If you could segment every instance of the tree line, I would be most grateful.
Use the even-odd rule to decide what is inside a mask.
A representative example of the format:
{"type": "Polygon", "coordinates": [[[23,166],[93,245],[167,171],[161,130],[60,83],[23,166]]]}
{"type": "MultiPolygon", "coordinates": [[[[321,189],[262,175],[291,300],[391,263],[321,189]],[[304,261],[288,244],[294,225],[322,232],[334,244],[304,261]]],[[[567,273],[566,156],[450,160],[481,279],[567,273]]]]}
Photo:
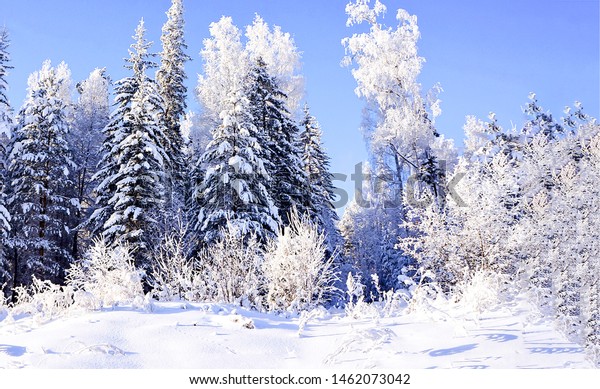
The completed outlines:
{"type": "Polygon", "coordinates": [[[224,17],[210,26],[210,35],[201,54],[204,61],[204,73],[195,92],[204,110],[199,116],[186,111],[185,63],[190,59],[183,33],[184,21],[182,0],[173,0],[161,36],[162,49],[157,63],[142,19],[137,27],[124,65],[130,75],[113,82],[105,69],[95,69],[86,80],[76,84],[77,100],[72,99],[73,87],[68,66],[64,62],[55,67],[48,61],[28,78],[27,98],[15,115],[6,96],[9,61],[9,36],[5,28],[0,35],[0,116],[3,129],[0,209],[1,249],[0,258],[0,284],[8,297],[16,287],[30,285],[34,278],[65,284],[69,267],[85,259],[93,240],[100,239],[109,247],[124,246],[131,248],[136,266],[149,273],[153,266],[153,252],[168,235],[184,229],[191,257],[218,243],[229,227],[243,241],[256,239],[262,248],[290,223],[290,213],[294,211],[315,225],[328,241],[324,252],[331,256],[339,239],[333,205],[333,188],[328,156],[323,149],[320,126],[306,105],[297,120],[299,99],[299,54],[290,35],[268,25],[259,15],[247,29],[246,42],[230,18],[224,17]],[[115,103],[109,104],[111,87],[115,103]]]}

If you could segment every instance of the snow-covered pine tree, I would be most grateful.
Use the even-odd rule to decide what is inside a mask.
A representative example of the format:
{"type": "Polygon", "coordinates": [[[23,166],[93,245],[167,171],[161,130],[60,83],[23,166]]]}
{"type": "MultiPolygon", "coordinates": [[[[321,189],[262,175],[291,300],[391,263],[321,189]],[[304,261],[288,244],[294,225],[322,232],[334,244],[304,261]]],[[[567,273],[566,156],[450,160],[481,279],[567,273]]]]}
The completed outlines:
{"type": "Polygon", "coordinates": [[[3,286],[9,282],[10,278],[9,264],[6,255],[5,245],[7,236],[10,229],[10,215],[6,207],[6,189],[5,185],[6,179],[6,145],[11,135],[12,120],[10,105],[6,93],[8,86],[6,76],[11,66],[8,65],[10,58],[8,51],[9,42],[8,33],[5,28],[1,28],[0,31],[0,299],[3,299],[2,292],[3,286]]]}
{"type": "Polygon", "coordinates": [[[56,283],[63,283],[66,269],[72,261],[69,249],[71,233],[68,223],[76,205],[76,199],[67,197],[74,185],[69,175],[73,165],[67,141],[69,127],[65,113],[69,110],[64,100],[62,87],[64,72],[59,72],[60,68],[53,68],[47,60],[41,69],[30,76],[28,82],[28,94],[25,102],[19,113],[15,132],[11,142],[9,173],[11,181],[11,191],[8,203],[13,218],[10,242],[13,267],[13,286],[29,284],[33,276],[56,283]]]}
{"type": "Polygon", "coordinates": [[[123,240],[127,241],[136,252],[136,257],[141,261],[153,221],[152,214],[162,202],[164,194],[163,185],[165,150],[160,147],[166,142],[158,119],[162,104],[155,82],[146,75],[146,70],[155,66],[151,60],[148,50],[151,45],[145,38],[145,29],[143,18],[136,29],[126,68],[132,70],[133,74],[116,82],[115,108],[104,131],[103,154],[99,165],[101,169],[93,176],[99,183],[96,189],[98,207],[91,216],[91,222],[109,245],[113,246],[123,240]]]}
{"type": "Polygon", "coordinates": [[[267,73],[266,63],[259,57],[250,74],[250,87],[249,98],[253,123],[257,130],[257,139],[264,149],[266,171],[272,179],[267,188],[272,197],[279,212],[279,217],[283,225],[288,225],[291,210],[295,208],[300,214],[304,214],[308,211],[305,202],[306,181],[302,164],[302,152],[298,143],[299,129],[291,118],[285,103],[286,96],[279,88],[274,78],[267,73]]]}
{"type": "Polygon", "coordinates": [[[325,243],[329,252],[333,252],[341,243],[341,238],[336,223],[339,219],[333,205],[335,198],[334,187],[332,181],[333,177],[329,170],[330,160],[323,147],[322,140],[322,134],[320,126],[315,117],[311,115],[308,105],[304,106],[304,116],[301,122],[300,146],[302,147],[302,158],[306,181],[304,192],[304,202],[310,219],[325,234],[325,243]]]}
{"type": "Polygon", "coordinates": [[[204,48],[201,53],[204,60],[204,74],[200,76],[197,90],[198,98],[203,107],[203,124],[211,129],[212,138],[196,165],[194,175],[197,179],[194,183],[192,217],[194,221],[195,247],[220,240],[223,230],[229,221],[235,231],[245,236],[255,235],[263,242],[276,233],[278,226],[278,211],[267,188],[271,179],[265,167],[265,148],[260,139],[250,110],[248,78],[250,68],[240,38],[240,32],[229,17],[225,17],[210,25],[211,38],[204,40],[204,48]]]}
{"type": "Polygon", "coordinates": [[[102,131],[108,123],[109,117],[109,102],[108,89],[110,81],[105,69],[94,69],[87,79],[77,84],[77,89],[80,94],[78,101],[75,107],[75,116],[73,128],[69,135],[69,144],[76,167],[72,171],[72,178],[75,184],[74,191],[80,207],[73,216],[78,227],[74,232],[72,250],[73,257],[77,259],[82,252],[80,238],[90,234],[80,232],[85,228],[85,224],[94,209],[94,200],[92,195],[93,183],[92,178],[97,170],[102,144],[102,131]]]}
{"type": "Polygon", "coordinates": [[[172,0],[172,4],[167,13],[168,20],[163,26],[161,39],[163,50],[160,56],[160,66],[156,74],[156,79],[163,102],[163,107],[161,119],[164,130],[166,143],[163,147],[168,157],[165,161],[166,174],[165,179],[167,210],[171,213],[175,213],[184,206],[185,198],[185,181],[187,177],[186,171],[188,165],[185,161],[185,142],[181,131],[180,124],[183,119],[186,106],[186,97],[187,89],[184,83],[186,76],[184,68],[185,62],[191,59],[184,51],[187,47],[184,38],[184,31],[183,4],[182,0],[172,0]]]}

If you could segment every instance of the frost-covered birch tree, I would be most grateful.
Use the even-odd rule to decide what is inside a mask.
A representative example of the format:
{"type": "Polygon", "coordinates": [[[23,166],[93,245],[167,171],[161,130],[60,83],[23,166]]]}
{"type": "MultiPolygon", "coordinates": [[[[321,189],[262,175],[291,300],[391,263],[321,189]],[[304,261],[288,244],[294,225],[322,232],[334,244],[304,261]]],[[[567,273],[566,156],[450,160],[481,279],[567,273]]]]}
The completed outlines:
{"type": "Polygon", "coordinates": [[[69,145],[72,152],[75,167],[72,171],[72,175],[75,186],[74,192],[80,207],[73,216],[78,227],[74,232],[72,250],[73,257],[78,258],[82,251],[80,237],[86,228],[85,224],[95,207],[95,202],[92,193],[94,183],[92,177],[96,173],[101,154],[102,140],[102,131],[108,123],[109,117],[109,79],[105,69],[96,69],[91,72],[87,79],[77,84],[77,89],[80,95],[75,107],[75,118],[73,128],[69,135],[69,145]]]}
{"type": "MultiPolygon", "coordinates": [[[[420,35],[416,17],[401,8],[396,13],[397,26],[389,28],[380,21],[387,8],[379,1],[357,0],[347,4],[346,9],[348,27],[365,23],[369,26],[368,32],[356,33],[342,40],[346,53],[343,64],[352,68],[352,73],[357,83],[356,94],[365,101],[364,119],[362,129],[370,154],[370,168],[366,177],[363,171],[357,170],[356,174],[362,175],[365,182],[363,188],[357,188],[358,197],[352,214],[357,217],[356,223],[348,219],[343,223],[350,227],[342,231],[347,239],[360,236],[360,242],[348,242],[347,247],[358,246],[370,247],[374,255],[367,258],[361,258],[352,254],[349,260],[361,269],[375,269],[379,276],[380,287],[385,290],[400,287],[396,277],[401,268],[406,265],[406,259],[395,246],[399,238],[406,236],[408,231],[399,227],[406,218],[407,207],[432,202],[441,210],[445,205],[445,170],[439,156],[453,154],[443,150],[451,144],[440,140],[434,125],[434,119],[440,112],[437,94],[439,87],[424,95],[417,79],[420,73],[424,59],[418,55],[417,43],[420,35]],[[437,153],[436,144],[442,146],[443,153],[437,153]],[[369,264],[360,263],[365,259],[375,263],[369,264]]],[[[370,274],[363,274],[366,283],[370,283],[370,274]]]]}
{"type": "Polygon", "coordinates": [[[357,83],[356,94],[365,100],[367,106],[363,128],[365,138],[373,158],[375,170],[387,183],[385,190],[391,199],[400,199],[408,176],[412,174],[416,179],[412,184],[416,186],[417,193],[426,190],[431,193],[435,201],[443,205],[445,196],[439,162],[432,146],[438,134],[434,126],[434,119],[441,112],[436,94],[440,87],[436,87],[424,97],[418,80],[424,59],[418,55],[417,42],[420,36],[417,17],[400,8],[396,13],[397,27],[384,26],[379,20],[387,8],[378,0],[370,8],[370,0],[358,0],[347,4],[346,9],[348,27],[366,22],[370,27],[368,32],[356,33],[342,40],[346,53],[343,64],[353,67],[352,73],[357,83]]]}

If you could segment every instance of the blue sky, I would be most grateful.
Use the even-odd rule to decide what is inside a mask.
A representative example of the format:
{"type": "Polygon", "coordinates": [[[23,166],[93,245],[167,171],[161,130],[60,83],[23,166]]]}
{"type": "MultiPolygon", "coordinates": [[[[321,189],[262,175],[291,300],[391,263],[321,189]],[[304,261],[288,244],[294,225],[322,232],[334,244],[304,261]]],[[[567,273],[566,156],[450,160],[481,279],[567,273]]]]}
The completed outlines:
{"type": "MultiPolygon", "coordinates": [[[[523,123],[521,108],[526,103],[528,92],[535,91],[541,104],[560,118],[564,106],[580,100],[589,115],[600,117],[600,71],[600,12],[598,0],[516,0],[509,1],[441,0],[383,0],[387,7],[386,23],[393,25],[396,8],[403,8],[418,16],[421,33],[420,53],[426,60],[420,80],[425,91],[438,81],[444,90],[441,95],[443,112],[437,123],[438,130],[461,144],[464,116],[471,114],[485,119],[490,111],[495,111],[500,123],[506,126],[523,123]]],[[[345,51],[340,43],[342,38],[361,29],[345,27],[345,0],[186,0],[186,38],[193,61],[187,64],[189,90],[193,90],[203,66],[199,54],[210,23],[227,14],[241,28],[251,22],[257,12],[270,24],[280,25],[284,31],[291,33],[303,57],[303,70],[306,80],[306,99],[323,127],[326,146],[332,158],[332,171],[351,175],[355,164],[366,158],[365,146],[359,130],[362,103],[354,94],[355,83],[349,69],[339,66],[345,51]]],[[[154,51],[160,51],[160,29],[166,19],[165,12],[170,4],[170,0],[0,0],[0,23],[8,28],[12,43],[10,49],[14,68],[8,78],[10,86],[9,96],[14,107],[18,108],[24,100],[27,76],[41,67],[43,60],[51,59],[54,65],[63,60],[69,64],[75,81],[83,79],[96,67],[106,67],[113,80],[127,75],[123,65],[134,29],[141,17],[145,18],[149,38],[155,42],[154,51]]],[[[196,108],[195,98],[190,92],[190,108],[196,108]]],[[[343,187],[352,188],[347,182],[343,187]]]]}

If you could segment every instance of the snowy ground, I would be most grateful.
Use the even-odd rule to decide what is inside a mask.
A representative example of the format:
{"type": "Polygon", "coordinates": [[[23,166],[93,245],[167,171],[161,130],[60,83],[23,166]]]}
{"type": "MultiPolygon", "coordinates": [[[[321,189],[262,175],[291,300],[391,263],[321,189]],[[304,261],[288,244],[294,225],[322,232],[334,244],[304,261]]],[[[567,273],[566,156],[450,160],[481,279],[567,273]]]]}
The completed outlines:
{"type": "Polygon", "coordinates": [[[541,318],[520,299],[481,314],[469,312],[459,306],[449,306],[445,309],[430,308],[419,314],[405,312],[395,317],[373,318],[351,318],[340,312],[317,311],[299,333],[300,317],[287,318],[272,314],[264,314],[229,306],[209,304],[156,303],[151,313],[124,307],[98,312],[74,314],[41,324],[36,318],[29,316],[19,318],[5,317],[0,323],[0,368],[286,368],[433,368],[583,368],[592,367],[586,359],[582,347],[567,341],[553,329],[550,322],[541,318]]]}

